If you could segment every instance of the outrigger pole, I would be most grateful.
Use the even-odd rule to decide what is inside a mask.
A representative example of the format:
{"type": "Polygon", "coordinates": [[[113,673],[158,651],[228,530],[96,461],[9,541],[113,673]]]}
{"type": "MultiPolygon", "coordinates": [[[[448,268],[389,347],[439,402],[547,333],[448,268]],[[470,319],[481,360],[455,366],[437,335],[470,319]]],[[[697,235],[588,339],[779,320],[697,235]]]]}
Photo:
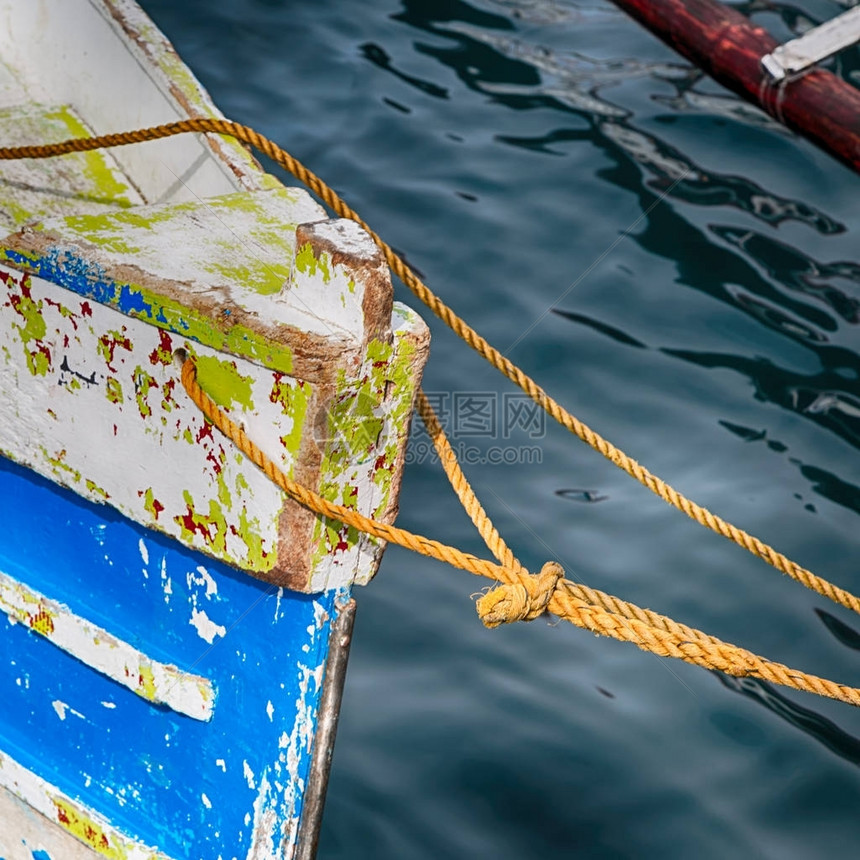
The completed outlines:
{"type": "Polygon", "coordinates": [[[860,40],[860,8],[855,8],[796,39],[781,46],[766,30],[731,7],[714,0],[613,0],[615,4],[718,82],[764,110],[778,121],[806,138],[856,171],[860,173],[860,91],[836,75],[814,64],[860,40]]]}

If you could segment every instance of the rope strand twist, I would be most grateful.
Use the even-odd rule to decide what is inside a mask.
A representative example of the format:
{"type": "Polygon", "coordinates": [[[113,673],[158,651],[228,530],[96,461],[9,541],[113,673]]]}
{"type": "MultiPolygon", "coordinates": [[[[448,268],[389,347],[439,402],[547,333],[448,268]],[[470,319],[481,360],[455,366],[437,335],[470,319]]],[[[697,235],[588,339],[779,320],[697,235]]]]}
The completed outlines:
{"type": "MultiPolygon", "coordinates": [[[[364,516],[354,510],[332,503],[291,480],[199,386],[192,359],[182,366],[182,386],[204,415],[291,498],[323,517],[337,520],[377,539],[391,542],[503,584],[478,600],[478,613],[489,628],[515,620],[532,620],[547,611],[591,632],[633,643],[644,650],[741,677],[753,677],[860,706],[860,690],[775,663],[647,609],[564,578],[560,565],[550,561],[534,577],[522,566],[500,536],[472,490],[425,395],[419,391],[417,406],[453,488],[498,563],[483,560],[440,542],[364,516]]],[[[379,248],[393,271],[413,294],[469,345],[559,423],[659,497],[713,532],[722,535],[812,590],[860,614],[860,598],[819,577],[765,543],[685,497],[567,411],[524,372],[474,330],[424,284],[414,271],[323,181],[282,148],[249,127],[224,119],[199,117],[129,132],[73,139],[55,144],[0,148],[0,159],[42,158],[161,139],[184,133],[212,133],[230,136],[268,156],[313,191],[332,211],[363,226],[379,248]]]]}

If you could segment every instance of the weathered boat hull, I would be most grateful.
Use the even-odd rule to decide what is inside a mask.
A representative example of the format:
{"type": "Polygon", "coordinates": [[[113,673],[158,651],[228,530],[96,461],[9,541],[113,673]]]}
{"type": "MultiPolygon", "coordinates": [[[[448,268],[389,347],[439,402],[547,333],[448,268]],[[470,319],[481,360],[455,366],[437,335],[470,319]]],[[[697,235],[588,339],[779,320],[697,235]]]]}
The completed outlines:
{"type": "MultiPolygon", "coordinates": [[[[297,840],[331,629],[349,597],[346,589],[310,596],[291,594],[205,558],[7,462],[0,462],[0,511],[8,533],[16,536],[0,548],[0,601],[7,613],[3,638],[6,659],[0,661],[0,738],[0,786],[21,800],[63,829],[89,842],[104,855],[177,858],[289,856],[297,840]],[[12,579],[20,570],[26,586],[12,579]]],[[[6,819],[0,835],[0,855],[9,860],[49,847],[43,820],[23,834],[6,819]]]]}
{"type": "MultiPolygon", "coordinates": [[[[306,511],[289,499],[209,424],[181,387],[176,355],[193,356],[201,384],[287,473],[329,499],[385,521],[394,519],[412,407],[428,345],[427,326],[410,310],[393,302],[389,272],[370,237],[351,222],[333,220],[303,191],[281,187],[237,142],[208,135],[46,161],[0,164],[0,255],[0,455],[0,596],[0,859],[79,860],[92,857],[187,860],[310,858],[314,854],[354,612],[351,588],[373,577],[384,549],[379,542],[306,511]]],[[[0,0],[0,145],[45,142],[219,112],[147,17],[130,0],[0,0]]]]}

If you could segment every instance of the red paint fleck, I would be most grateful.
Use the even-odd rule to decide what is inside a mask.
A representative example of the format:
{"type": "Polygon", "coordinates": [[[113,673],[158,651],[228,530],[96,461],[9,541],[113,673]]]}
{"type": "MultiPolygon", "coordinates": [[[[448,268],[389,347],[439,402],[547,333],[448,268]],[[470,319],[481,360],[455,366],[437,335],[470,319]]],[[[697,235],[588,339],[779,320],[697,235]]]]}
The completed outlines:
{"type": "Polygon", "coordinates": [[[347,541],[342,539],[337,544],[334,549],[335,552],[341,551],[345,551],[349,549],[349,545],[347,541]]]}
{"type": "Polygon", "coordinates": [[[77,331],[76,315],[66,308],[60,303],[54,301],[45,296],[44,300],[45,304],[51,307],[55,307],[59,311],[61,315],[69,319],[72,324],[75,331],[77,331]]]}
{"type": "MultiPolygon", "coordinates": [[[[157,500],[158,499],[153,498],[152,503],[152,508],[154,516],[157,521],[159,514],[165,510],[164,505],[157,500]]],[[[145,494],[144,491],[139,490],[137,494],[139,498],[143,498],[145,494]]]]}
{"type": "Polygon", "coordinates": [[[213,427],[208,421],[204,421],[204,422],[197,434],[196,440],[199,444],[204,438],[208,438],[214,442],[213,427]]]}
{"type": "Polygon", "coordinates": [[[48,347],[41,342],[37,340],[35,343],[35,351],[44,355],[48,363],[48,368],[52,367],[52,362],[51,353],[48,347]]]}
{"type": "Polygon", "coordinates": [[[28,617],[28,622],[30,627],[39,631],[46,635],[54,632],[54,625],[51,616],[42,609],[39,612],[28,617]]]}
{"type": "Polygon", "coordinates": [[[272,374],[274,380],[272,390],[270,393],[269,398],[270,402],[275,403],[279,403],[283,385],[282,381],[285,374],[276,371],[272,374]]]}
{"type": "Polygon", "coordinates": [[[87,301],[81,303],[81,316],[92,317],[92,309],[90,305],[87,301]]]}
{"type": "Polygon", "coordinates": [[[4,284],[8,284],[12,277],[10,273],[0,272],[0,280],[2,280],[4,284]]]}
{"type": "Polygon", "coordinates": [[[374,466],[374,471],[385,470],[391,470],[393,465],[386,462],[386,457],[384,454],[377,457],[374,466]]]}
{"type": "Polygon", "coordinates": [[[56,805],[57,815],[57,820],[61,823],[67,825],[71,823],[65,810],[62,806],[56,805]]]}
{"type": "Polygon", "coordinates": [[[158,329],[159,339],[159,344],[149,355],[150,362],[153,366],[158,365],[168,366],[172,363],[173,357],[172,339],[168,333],[162,329],[158,329]]]}
{"type": "Polygon", "coordinates": [[[113,333],[106,333],[99,338],[99,342],[104,348],[107,354],[106,363],[108,368],[113,372],[117,372],[116,368],[112,366],[114,360],[115,350],[119,347],[131,352],[133,348],[132,344],[129,338],[113,333]]]}
{"type": "Polygon", "coordinates": [[[177,382],[176,378],[171,377],[162,384],[162,391],[164,395],[162,404],[165,408],[169,408],[172,405],[176,405],[176,401],[173,397],[173,392],[176,386],[177,382]]]}
{"type": "Polygon", "coordinates": [[[63,339],[63,345],[64,349],[69,347],[70,340],[67,334],[64,334],[63,339]]]}
{"type": "Polygon", "coordinates": [[[206,525],[195,520],[193,510],[187,505],[186,512],[179,517],[177,517],[188,531],[192,533],[199,533],[207,542],[211,542],[212,538],[206,525]]]}
{"type": "Polygon", "coordinates": [[[210,449],[207,452],[206,456],[206,460],[211,463],[214,471],[216,475],[221,473],[223,467],[221,462],[217,456],[216,458],[214,451],[210,449]]]}
{"type": "Polygon", "coordinates": [[[116,436],[118,431],[117,425],[115,424],[113,424],[113,435],[116,436]]]}

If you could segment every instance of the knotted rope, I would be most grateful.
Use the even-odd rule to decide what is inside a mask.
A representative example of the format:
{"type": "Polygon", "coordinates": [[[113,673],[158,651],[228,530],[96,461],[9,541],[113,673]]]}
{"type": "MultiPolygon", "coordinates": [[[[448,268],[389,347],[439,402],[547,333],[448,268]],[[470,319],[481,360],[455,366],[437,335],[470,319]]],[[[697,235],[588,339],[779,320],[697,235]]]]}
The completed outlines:
{"type": "Polygon", "coordinates": [[[258,150],[289,172],[314,192],[337,214],[354,221],[365,229],[380,249],[392,270],[412,292],[421,301],[464,341],[524,392],[560,424],[665,501],[702,525],[730,540],[815,592],[860,614],[860,598],[819,577],[764,542],[728,522],[680,493],[582,422],[546,393],[537,383],[474,330],[424,284],[411,268],[334,190],[285,150],[250,127],[224,119],[198,117],[128,132],[73,139],[53,144],[0,148],[0,160],[48,157],[155,140],[192,132],[220,134],[230,136],[258,150]]]}
{"type": "MultiPolygon", "coordinates": [[[[335,519],[364,533],[502,583],[476,602],[479,615],[488,627],[517,620],[532,620],[547,611],[594,633],[633,643],[644,650],[741,677],[753,677],[860,706],[860,690],[786,667],[636,605],[564,578],[560,565],[549,561],[538,575],[530,575],[506,545],[473,492],[426,397],[420,391],[417,404],[450,481],[467,512],[499,564],[484,560],[432,539],[368,518],[356,511],[328,501],[291,480],[199,386],[193,361],[187,358],[182,366],[182,383],[188,395],[210,421],[291,497],[320,516],[335,519]]],[[[0,159],[40,158],[159,139],[190,131],[226,134],[258,149],[312,189],[336,214],[355,221],[369,233],[396,274],[415,295],[467,343],[566,428],[664,500],[702,524],[743,547],[816,592],[860,613],[858,598],[811,573],[771,547],[683,496],[565,410],[529,377],[462,320],[425,285],[410,268],[332,189],[279,146],[246,126],[220,119],[195,118],[126,133],[75,139],[51,145],[0,148],[0,159]]]]}
{"type": "MultiPolygon", "coordinates": [[[[495,530],[494,551],[505,560],[498,565],[432,539],[389,524],[378,522],[352,509],[333,503],[293,481],[206,393],[197,382],[193,359],[185,358],[180,375],[184,389],[203,414],[282,490],[313,512],[368,534],[503,584],[477,600],[477,612],[487,627],[519,620],[532,620],[547,611],[584,629],[636,645],[659,656],[674,657],[702,667],[741,677],[753,677],[860,706],[860,690],[786,667],[653,612],[564,579],[560,565],[549,561],[538,575],[531,575],[516,559],[495,530]]],[[[434,417],[427,425],[447,472],[463,476],[439,422],[434,417]]],[[[484,513],[470,486],[462,501],[474,520],[484,513]]],[[[421,414],[432,411],[423,394],[418,399],[421,414]]],[[[489,533],[484,524],[481,536],[489,533]]]]}

